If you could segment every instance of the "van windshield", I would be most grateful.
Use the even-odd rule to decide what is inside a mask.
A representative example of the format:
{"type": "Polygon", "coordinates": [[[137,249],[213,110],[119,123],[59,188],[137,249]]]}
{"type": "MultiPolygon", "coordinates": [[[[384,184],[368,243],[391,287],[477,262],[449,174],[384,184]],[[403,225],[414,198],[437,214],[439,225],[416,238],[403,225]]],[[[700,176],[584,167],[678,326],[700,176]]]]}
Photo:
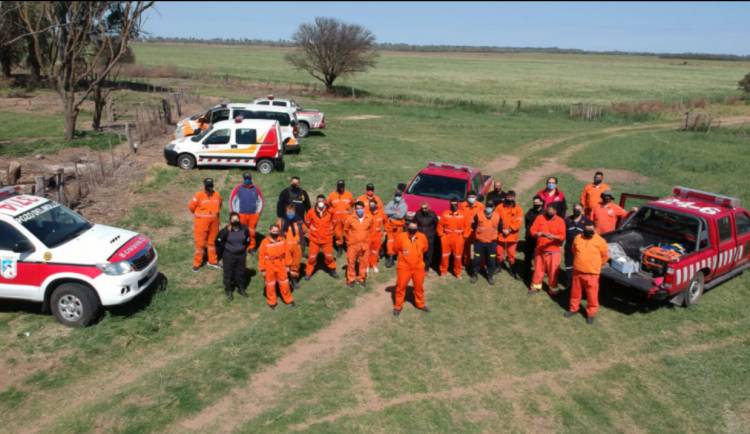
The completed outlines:
{"type": "Polygon", "coordinates": [[[289,126],[291,122],[291,119],[288,113],[280,112],[262,111],[240,110],[235,110],[235,117],[240,116],[244,119],[265,119],[274,120],[278,121],[280,126],[289,126]]]}
{"type": "Polygon", "coordinates": [[[210,127],[198,134],[191,137],[191,141],[195,142],[199,142],[205,137],[213,130],[213,126],[210,126],[210,127]]]}
{"type": "Polygon", "coordinates": [[[449,199],[456,197],[462,200],[465,196],[467,189],[467,181],[462,179],[439,176],[422,174],[417,176],[409,187],[407,194],[430,197],[442,199],[449,199]]]}
{"type": "Polygon", "coordinates": [[[78,214],[67,208],[55,202],[48,202],[16,217],[15,220],[30,232],[49,248],[53,248],[57,246],[65,243],[75,238],[80,234],[90,229],[93,225],[78,214]]]}

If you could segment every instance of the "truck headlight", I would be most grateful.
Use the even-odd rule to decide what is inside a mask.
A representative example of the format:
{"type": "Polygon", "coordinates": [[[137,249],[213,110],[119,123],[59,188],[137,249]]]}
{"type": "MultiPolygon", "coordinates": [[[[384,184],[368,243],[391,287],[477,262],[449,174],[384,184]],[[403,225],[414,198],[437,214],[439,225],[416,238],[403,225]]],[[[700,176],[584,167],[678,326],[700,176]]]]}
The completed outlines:
{"type": "Polygon", "coordinates": [[[122,275],[133,271],[132,266],[129,261],[122,261],[118,262],[102,264],[98,264],[97,267],[104,273],[108,275],[115,276],[122,275]]]}
{"type": "Polygon", "coordinates": [[[165,150],[169,150],[170,151],[174,150],[174,149],[176,145],[174,142],[170,142],[172,143],[168,143],[165,147],[165,150]]]}

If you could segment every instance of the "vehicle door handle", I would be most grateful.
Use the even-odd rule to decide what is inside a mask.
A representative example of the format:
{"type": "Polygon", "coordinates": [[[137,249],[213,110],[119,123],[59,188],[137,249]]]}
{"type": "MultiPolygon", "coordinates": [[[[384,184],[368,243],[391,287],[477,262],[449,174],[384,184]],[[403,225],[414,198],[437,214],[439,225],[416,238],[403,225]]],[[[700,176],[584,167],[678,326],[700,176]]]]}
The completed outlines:
{"type": "Polygon", "coordinates": [[[230,146],[232,149],[236,149],[237,147],[237,145],[232,145],[230,146]]]}

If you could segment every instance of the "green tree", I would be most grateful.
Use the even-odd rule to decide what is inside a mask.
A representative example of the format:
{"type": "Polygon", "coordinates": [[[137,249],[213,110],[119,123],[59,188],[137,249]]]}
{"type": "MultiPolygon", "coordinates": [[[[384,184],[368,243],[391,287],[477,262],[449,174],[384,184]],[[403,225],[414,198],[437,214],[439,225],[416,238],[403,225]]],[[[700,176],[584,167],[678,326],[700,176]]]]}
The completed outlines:
{"type": "Polygon", "coordinates": [[[740,89],[750,96],[750,72],[743,77],[743,79],[738,82],[739,88],[740,89]]]}

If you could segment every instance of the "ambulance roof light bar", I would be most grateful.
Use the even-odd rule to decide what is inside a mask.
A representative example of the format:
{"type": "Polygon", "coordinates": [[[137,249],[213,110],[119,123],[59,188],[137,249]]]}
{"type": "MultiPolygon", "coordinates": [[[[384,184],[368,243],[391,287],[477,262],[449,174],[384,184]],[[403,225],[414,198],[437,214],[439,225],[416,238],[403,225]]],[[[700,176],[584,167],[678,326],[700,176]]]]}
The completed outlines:
{"type": "Polygon", "coordinates": [[[273,94],[269,94],[267,97],[268,100],[274,100],[274,96],[273,94]]]}
{"type": "Polygon", "coordinates": [[[438,167],[451,169],[460,170],[467,172],[471,171],[469,166],[452,164],[440,162],[429,162],[427,167],[438,167]]]}
{"type": "Polygon", "coordinates": [[[692,198],[714,203],[720,206],[730,208],[736,208],[741,206],[741,201],[737,198],[703,191],[680,186],[675,186],[673,189],[673,194],[678,197],[683,198],[692,198]]]}

